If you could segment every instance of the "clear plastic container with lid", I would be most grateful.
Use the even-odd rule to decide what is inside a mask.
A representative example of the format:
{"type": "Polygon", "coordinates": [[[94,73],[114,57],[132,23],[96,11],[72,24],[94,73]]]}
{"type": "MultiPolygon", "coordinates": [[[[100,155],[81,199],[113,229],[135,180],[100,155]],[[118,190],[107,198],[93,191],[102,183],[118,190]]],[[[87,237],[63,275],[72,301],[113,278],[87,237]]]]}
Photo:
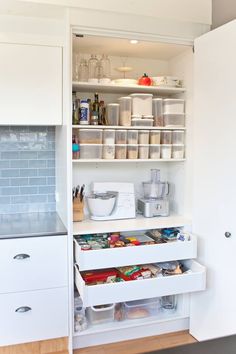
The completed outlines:
{"type": "Polygon", "coordinates": [[[138,145],[127,145],[127,158],[130,159],[138,159],[138,145]]]}
{"type": "Polygon", "coordinates": [[[140,118],[132,118],[131,121],[131,125],[134,126],[141,126],[146,127],[144,126],[148,127],[153,126],[154,119],[150,119],[148,118],[144,119],[140,118]]]}
{"type": "Polygon", "coordinates": [[[80,159],[101,159],[102,157],[102,144],[80,144],[80,159]]]}
{"type": "Polygon", "coordinates": [[[163,99],[161,98],[153,98],[152,103],[152,113],[154,117],[154,126],[158,126],[162,127],[164,123],[163,120],[163,99]]]}
{"type": "Polygon", "coordinates": [[[164,159],[170,159],[171,157],[172,145],[170,144],[162,144],[161,147],[161,158],[164,159]]]}
{"type": "Polygon", "coordinates": [[[131,124],[131,104],[132,100],[130,96],[126,96],[128,97],[120,97],[118,100],[120,105],[120,109],[119,124],[122,126],[130,126],[131,124]]]}
{"type": "Polygon", "coordinates": [[[102,129],[79,129],[78,131],[78,135],[79,143],[82,144],[102,144],[102,129]]]}
{"type": "Polygon", "coordinates": [[[103,145],[103,159],[114,159],[115,157],[115,145],[103,145]]]}
{"type": "Polygon", "coordinates": [[[172,142],[172,131],[168,130],[163,130],[161,133],[161,144],[171,144],[172,142]]]}
{"type": "Polygon", "coordinates": [[[150,159],[160,159],[161,144],[160,146],[160,144],[158,145],[150,145],[149,148],[149,155],[150,159]]]}
{"type": "Polygon", "coordinates": [[[116,144],[115,143],[115,130],[110,130],[104,129],[103,134],[103,144],[108,145],[116,144]]]}
{"type": "Polygon", "coordinates": [[[149,157],[149,144],[142,144],[138,146],[138,158],[141,159],[148,159],[149,157]]]}
{"type": "Polygon", "coordinates": [[[116,146],[115,144],[115,158],[118,159],[126,159],[127,157],[127,145],[125,144],[120,144],[122,145],[117,144],[116,146]]]}
{"type": "Polygon", "coordinates": [[[86,314],[89,321],[92,325],[94,325],[109,322],[114,321],[115,305],[116,304],[109,304],[105,305],[101,305],[89,307],[86,310],[86,314]]]}
{"type": "Polygon", "coordinates": [[[186,102],[182,99],[164,99],[163,101],[164,109],[164,113],[167,114],[183,114],[185,111],[184,102],[186,102]]]}
{"type": "Polygon", "coordinates": [[[115,136],[115,140],[116,144],[126,144],[127,142],[127,130],[116,130],[115,136]]]}
{"type": "Polygon", "coordinates": [[[139,144],[148,144],[149,142],[149,131],[147,130],[140,130],[139,133],[139,144]]]}
{"type": "Polygon", "coordinates": [[[127,138],[128,144],[138,144],[138,134],[139,134],[138,130],[128,130],[127,134],[127,138]]]}
{"type": "Polygon", "coordinates": [[[132,115],[145,116],[153,115],[152,114],[152,99],[153,95],[151,94],[135,93],[130,95],[132,99],[132,115]]]}
{"type": "Polygon", "coordinates": [[[132,320],[133,319],[143,318],[157,315],[160,310],[160,300],[157,298],[152,298],[150,299],[145,299],[126,302],[124,304],[125,315],[126,319],[132,320]]]}
{"type": "Polygon", "coordinates": [[[111,103],[107,104],[107,111],[106,109],[107,115],[107,119],[108,125],[114,126],[118,126],[119,124],[119,104],[117,103],[111,103]]]}
{"type": "Polygon", "coordinates": [[[172,135],[172,143],[175,144],[184,144],[185,134],[186,133],[182,130],[173,130],[172,135]]]}
{"type": "Polygon", "coordinates": [[[152,130],[154,131],[150,131],[150,138],[149,140],[150,144],[160,144],[161,132],[158,130],[152,130]]]}
{"type": "Polygon", "coordinates": [[[164,126],[167,127],[174,127],[172,128],[179,127],[184,127],[185,125],[185,115],[183,114],[164,114],[164,126]]]}
{"type": "Polygon", "coordinates": [[[173,144],[172,147],[172,158],[177,159],[183,159],[184,157],[184,144],[173,144]]]}

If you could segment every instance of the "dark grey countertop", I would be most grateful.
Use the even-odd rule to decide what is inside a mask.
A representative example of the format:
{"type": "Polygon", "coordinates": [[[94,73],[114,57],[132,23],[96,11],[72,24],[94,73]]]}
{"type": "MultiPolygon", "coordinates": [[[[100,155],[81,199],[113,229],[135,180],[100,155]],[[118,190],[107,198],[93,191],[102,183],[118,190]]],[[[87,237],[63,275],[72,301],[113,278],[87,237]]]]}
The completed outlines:
{"type": "Polygon", "coordinates": [[[67,231],[65,227],[60,218],[56,212],[42,212],[38,213],[25,213],[0,215],[0,239],[21,238],[26,237],[49,236],[66,235],[67,231]]]}

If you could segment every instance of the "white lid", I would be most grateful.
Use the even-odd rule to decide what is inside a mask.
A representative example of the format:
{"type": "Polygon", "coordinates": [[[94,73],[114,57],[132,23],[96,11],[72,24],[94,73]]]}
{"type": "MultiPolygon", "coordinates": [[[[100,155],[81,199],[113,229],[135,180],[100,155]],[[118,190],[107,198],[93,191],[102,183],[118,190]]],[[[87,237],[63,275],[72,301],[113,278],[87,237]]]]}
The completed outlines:
{"type": "Polygon", "coordinates": [[[118,98],[118,100],[131,100],[131,97],[129,96],[126,96],[118,98]]]}
{"type": "Polygon", "coordinates": [[[163,98],[153,98],[153,101],[163,101],[163,98]]]}
{"type": "Polygon", "coordinates": [[[140,119],[141,121],[142,117],[141,115],[131,115],[132,120],[133,118],[140,119]]]}
{"type": "Polygon", "coordinates": [[[122,147],[127,147],[127,144],[115,144],[115,146],[122,147]]]}
{"type": "Polygon", "coordinates": [[[87,131],[92,132],[90,131],[94,132],[92,131],[99,132],[103,131],[103,129],[89,129],[79,128],[79,131],[86,132],[84,131],[89,132],[87,131]]]}
{"type": "Polygon", "coordinates": [[[149,133],[149,130],[140,130],[140,133],[149,133]]]}
{"type": "Polygon", "coordinates": [[[119,103],[108,103],[107,106],[119,106],[119,103]]]}
{"type": "Polygon", "coordinates": [[[170,147],[171,149],[172,144],[161,144],[161,147],[170,147]]]}
{"type": "Polygon", "coordinates": [[[140,145],[136,144],[127,144],[128,147],[138,147],[140,145]]]}
{"type": "Polygon", "coordinates": [[[184,147],[184,144],[172,144],[173,147],[184,147]]]}
{"type": "Polygon", "coordinates": [[[139,148],[140,146],[143,147],[149,147],[151,145],[149,144],[138,144],[139,148]]]}
{"type": "Polygon", "coordinates": [[[138,97],[142,98],[153,97],[153,94],[143,93],[134,93],[129,95],[132,97],[138,97]]]}
{"type": "Polygon", "coordinates": [[[123,130],[119,129],[115,131],[117,132],[122,132],[126,133],[128,131],[124,128],[123,130]]]}
{"type": "MultiPolygon", "coordinates": [[[[113,129],[104,129],[104,132],[115,132],[117,130],[113,129]]],[[[88,128],[88,130],[89,130],[89,129],[88,128]]]]}
{"type": "Polygon", "coordinates": [[[103,144],[103,147],[115,147],[115,144],[103,144]]]}
{"type": "Polygon", "coordinates": [[[143,119],[137,118],[133,118],[130,120],[135,121],[142,121],[149,122],[147,121],[151,122],[149,121],[154,121],[154,119],[146,118],[148,119],[141,118],[143,119]]]}
{"type": "Polygon", "coordinates": [[[175,102],[179,102],[180,103],[186,101],[183,99],[171,99],[168,98],[163,100],[164,102],[165,103],[172,102],[170,103],[175,102]]]}
{"type": "MultiPolygon", "coordinates": [[[[149,144],[150,147],[160,147],[161,145],[161,144],[149,144]]],[[[165,144],[162,144],[162,146],[163,145],[165,144]]]]}
{"type": "Polygon", "coordinates": [[[151,115],[144,115],[143,114],[142,119],[151,119],[155,116],[151,115]]]}

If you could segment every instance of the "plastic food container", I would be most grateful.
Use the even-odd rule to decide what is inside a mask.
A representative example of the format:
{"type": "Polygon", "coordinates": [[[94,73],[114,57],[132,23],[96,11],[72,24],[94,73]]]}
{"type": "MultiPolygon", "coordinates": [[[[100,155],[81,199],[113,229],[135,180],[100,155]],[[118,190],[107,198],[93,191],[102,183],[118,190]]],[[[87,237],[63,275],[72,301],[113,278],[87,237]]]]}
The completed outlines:
{"type": "Polygon", "coordinates": [[[132,118],[131,121],[131,125],[134,126],[147,126],[145,127],[149,126],[147,127],[153,126],[154,119],[148,119],[136,118],[132,118]]]}
{"type": "Polygon", "coordinates": [[[172,158],[176,159],[180,159],[184,158],[184,144],[173,144],[172,147],[172,158]]]}
{"type": "Polygon", "coordinates": [[[163,121],[163,99],[161,98],[153,98],[152,103],[152,111],[154,118],[154,126],[163,126],[164,122],[163,121]]]}
{"type": "Polygon", "coordinates": [[[115,143],[115,130],[104,130],[103,133],[103,144],[110,145],[116,144],[115,143]]]}
{"type": "Polygon", "coordinates": [[[113,304],[109,304],[107,305],[102,305],[90,307],[86,309],[86,312],[89,322],[93,325],[114,321],[114,317],[115,305],[113,304]]]}
{"type": "Polygon", "coordinates": [[[176,310],[177,306],[177,296],[175,295],[167,295],[169,296],[165,296],[161,297],[160,302],[161,306],[161,310],[164,311],[170,311],[172,312],[176,310]]]}
{"type": "Polygon", "coordinates": [[[135,319],[148,317],[157,315],[160,310],[160,302],[158,298],[154,298],[152,299],[146,299],[134,301],[126,302],[124,304],[125,315],[126,319],[135,319]]]}
{"type": "Polygon", "coordinates": [[[79,143],[82,144],[102,144],[102,129],[79,129],[78,134],[79,143]]]}
{"type": "Polygon", "coordinates": [[[172,143],[175,144],[184,144],[185,134],[185,132],[181,130],[176,130],[172,131],[172,143]]]}
{"type": "Polygon", "coordinates": [[[128,97],[120,97],[118,100],[120,105],[120,109],[119,124],[122,126],[130,126],[131,124],[131,106],[132,100],[130,96],[126,96],[128,97]]]}
{"type": "Polygon", "coordinates": [[[127,158],[130,159],[138,159],[138,145],[127,145],[127,158]]]}
{"type": "Polygon", "coordinates": [[[185,125],[185,115],[183,114],[164,114],[164,126],[167,127],[184,127],[185,125]]]}
{"type": "Polygon", "coordinates": [[[168,130],[163,130],[161,133],[161,144],[171,144],[172,142],[172,132],[168,130]]]}
{"type": "Polygon", "coordinates": [[[115,158],[118,159],[126,159],[127,155],[127,145],[123,144],[124,145],[115,145],[115,158]]]}
{"type": "Polygon", "coordinates": [[[147,144],[143,145],[139,145],[138,148],[138,158],[141,159],[148,159],[149,157],[149,145],[147,144]]]}
{"type": "Polygon", "coordinates": [[[111,104],[107,104],[107,117],[108,125],[117,126],[119,125],[119,107],[120,107],[118,103],[109,103],[111,104]]]}
{"type": "Polygon", "coordinates": [[[185,101],[182,99],[164,99],[163,101],[164,113],[167,114],[182,114],[185,112],[184,103],[185,101]]]}
{"type": "Polygon", "coordinates": [[[160,144],[161,134],[161,132],[157,130],[153,130],[155,131],[150,131],[150,136],[149,140],[150,144],[160,144]]]}
{"type": "Polygon", "coordinates": [[[114,159],[115,157],[115,145],[103,145],[103,159],[114,159]]]}
{"type": "Polygon", "coordinates": [[[149,142],[149,131],[147,130],[140,130],[139,133],[139,144],[148,144],[149,142]]]}
{"type": "Polygon", "coordinates": [[[138,131],[136,130],[128,130],[128,137],[127,135],[128,144],[138,144],[138,131]]]}
{"type": "Polygon", "coordinates": [[[160,157],[161,145],[150,145],[149,148],[149,158],[152,159],[160,159],[160,157]]]}
{"type": "Polygon", "coordinates": [[[141,116],[152,115],[152,99],[153,95],[151,94],[150,94],[135,93],[130,95],[132,99],[132,115],[137,115],[141,116]]]}
{"type": "Polygon", "coordinates": [[[116,130],[115,139],[116,144],[126,144],[127,142],[127,131],[125,130],[116,130]]]}
{"type": "Polygon", "coordinates": [[[101,159],[102,157],[102,144],[80,144],[80,159],[101,159]]]}
{"type": "Polygon", "coordinates": [[[170,159],[171,157],[172,145],[170,144],[162,144],[161,147],[161,158],[164,159],[170,159]]]}

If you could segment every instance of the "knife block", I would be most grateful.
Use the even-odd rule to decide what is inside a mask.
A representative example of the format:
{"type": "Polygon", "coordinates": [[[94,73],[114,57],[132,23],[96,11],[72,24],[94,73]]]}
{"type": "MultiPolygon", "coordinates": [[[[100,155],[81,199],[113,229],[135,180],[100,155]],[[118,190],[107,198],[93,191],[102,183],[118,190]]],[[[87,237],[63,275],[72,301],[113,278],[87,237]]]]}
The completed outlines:
{"type": "Polygon", "coordinates": [[[82,221],[84,218],[84,201],[81,202],[79,198],[75,198],[73,202],[73,221],[82,221]]]}

